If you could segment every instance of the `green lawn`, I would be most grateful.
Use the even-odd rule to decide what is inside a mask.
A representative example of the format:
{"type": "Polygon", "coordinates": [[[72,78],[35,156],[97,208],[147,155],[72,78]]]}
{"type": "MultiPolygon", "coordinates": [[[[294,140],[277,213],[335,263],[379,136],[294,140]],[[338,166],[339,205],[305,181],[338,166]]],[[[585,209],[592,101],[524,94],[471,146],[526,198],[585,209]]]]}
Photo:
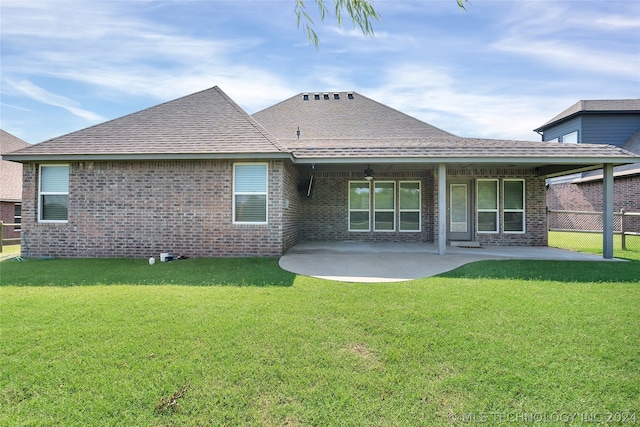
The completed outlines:
{"type": "Polygon", "coordinates": [[[146,260],[51,260],[3,261],[0,266],[0,426],[84,426],[89,425],[148,426],[248,425],[253,426],[399,426],[466,425],[485,420],[491,425],[514,425],[514,420],[539,417],[581,426],[590,418],[606,422],[607,414],[640,424],[640,260],[613,263],[498,261],[479,262],[438,277],[398,283],[374,284],[341,283],[291,275],[278,269],[276,259],[192,259],[149,266],[146,260]]]}

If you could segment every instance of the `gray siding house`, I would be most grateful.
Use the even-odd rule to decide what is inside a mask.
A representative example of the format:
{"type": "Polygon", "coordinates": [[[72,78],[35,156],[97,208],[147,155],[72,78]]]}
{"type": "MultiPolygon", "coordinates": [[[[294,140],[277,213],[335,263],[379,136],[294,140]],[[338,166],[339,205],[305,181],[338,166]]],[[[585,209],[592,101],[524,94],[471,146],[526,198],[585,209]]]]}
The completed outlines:
{"type": "Polygon", "coordinates": [[[304,92],[250,116],[216,87],[41,143],[5,156],[8,160],[24,163],[23,226],[32,256],[80,257],[145,257],[162,252],[199,256],[278,256],[297,243],[312,240],[394,241],[435,243],[443,256],[448,244],[517,245],[547,245],[545,178],[568,173],[640,161],[640,157],[618,147],[600,144],[572,144],[465,138],[458,137],[354,92],[304,92]]]}
{"type": "MultiPolygon", "coordinates": [[[[620,100],[581,100],[535,130],[541,134],[543,141],[558,141],[566,143],[589,144],[607,144],[625,149],[636,154],[640,154],[640,99],[624,99],[620,100]]],[[[568,175],[548,180],[547,204],[550,209],[559,210],[588,211],[602,211],[603,175],[602,169],[568,175]]],[[[640,163],[636,163],[615,167],[613,172],[614,182],[614,194],[613,209],[640,212],[640,163]]]]}

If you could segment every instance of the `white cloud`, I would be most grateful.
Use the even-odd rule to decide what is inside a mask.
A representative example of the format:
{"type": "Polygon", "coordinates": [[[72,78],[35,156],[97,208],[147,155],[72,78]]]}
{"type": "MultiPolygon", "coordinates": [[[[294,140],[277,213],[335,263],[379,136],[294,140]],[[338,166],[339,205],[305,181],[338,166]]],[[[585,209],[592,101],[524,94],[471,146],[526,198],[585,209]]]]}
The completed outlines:
{"type": "Polygon", "coordinates": [[[46,104],[65,109],[74,115],[82,118],[88,121],[95,122],[105,120],[105,118],[93,112],[78,107],[76,102],[68,98],[48,92],[48,91],[28,81],[24,80],[23,81],[13,82],[8,82],[12,89],[22,95],[46,104]]]}

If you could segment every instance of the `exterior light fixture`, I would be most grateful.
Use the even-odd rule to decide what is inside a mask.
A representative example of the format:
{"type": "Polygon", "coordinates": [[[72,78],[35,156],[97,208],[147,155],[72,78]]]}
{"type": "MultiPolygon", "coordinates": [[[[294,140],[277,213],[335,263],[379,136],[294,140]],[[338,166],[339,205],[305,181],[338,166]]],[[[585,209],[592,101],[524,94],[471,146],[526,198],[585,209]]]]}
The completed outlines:
{"type": "Polygon", "coordinates": [[[367,169],[364,170],[365,175],[364,178],[365,180],[369,181],[373,180],[373,171],[368,164],[367,169]]]}

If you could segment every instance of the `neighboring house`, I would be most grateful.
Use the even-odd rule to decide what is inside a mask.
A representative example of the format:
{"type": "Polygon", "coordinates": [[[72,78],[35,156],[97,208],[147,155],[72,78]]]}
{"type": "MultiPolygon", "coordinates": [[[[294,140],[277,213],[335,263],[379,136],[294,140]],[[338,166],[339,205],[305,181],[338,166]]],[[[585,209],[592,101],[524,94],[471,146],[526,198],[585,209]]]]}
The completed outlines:
{"type": "Polygon", "coordinates": [[[194,256],[278,256],[297,243],[307,240],[336,240],[422,242],[438,244],[439,254],[445,254],[447,241],[461,244],[546,246],[547,242],[545,178],[580,170],[638,162],[640,157],[613,146],[459,138],[354,92],[302,93],[250,116],[216,87],[32,146],[6,157],[24,164],[23,229],[28,232],[30,256],[83,257],[146,257],[164,252],[194,256]]]}
{"type": "MultiPolygon", "coordinates": [[[[558,141],[564,143],[591,144],[610,144],[640,155],[640,99],[625,99],[621,100],[581,100],[535,130],[542,135],[542,141],[558,141]]],[[[589,211],[602,211],[603,173],[601,169],[564,176],[548,180],[547,204],[549,209],[558,210],[589,211]]],[[[614,167],[614,194],[613,209],[617,212],[621,210],[640,212],[640,163],[614,167]]]]}
{"type": "MultiPolygon", "coordinates": [[[[21,220],[22,184],[22,164],[13,162],[2,159],[0,162],[0,221],[6,224],[19,224],[21,220]]],[[[3,130],[0,129],[0,155],[2,155],[30,146],[28,143],[3,130]]],[[[3,239],[19,239],[21,234],[21,230],[20,226],[13,226],[9,227],[5,226],[3,229],[3,239]]]]}

